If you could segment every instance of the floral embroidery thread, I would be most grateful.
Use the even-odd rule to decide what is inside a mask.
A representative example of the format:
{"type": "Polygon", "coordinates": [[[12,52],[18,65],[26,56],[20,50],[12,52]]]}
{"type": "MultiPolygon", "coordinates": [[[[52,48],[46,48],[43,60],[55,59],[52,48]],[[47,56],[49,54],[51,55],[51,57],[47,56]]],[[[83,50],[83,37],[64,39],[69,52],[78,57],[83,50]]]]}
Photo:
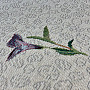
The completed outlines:
{"type": "Polygon", "coordinates": [[[21,52],[32,49],[41,49],[42,47],[37,45],[29,44],[23,41],[21,36],[17,34],[14,34],[14,36],[12,38],[7,44],[8,47],[15,48],[9,55],[6,61],[8,61],[14,57],[21,52]]]}
{"type": "Polygon", "coordinates": [[[30,44],[27,43],[23,41],[22,37],[20,35],[16,34],[14,34],[14,36],[12,38],[7,44],[8,47],[15,48],[9,55],[6,61],[8,61],[14,57],[21,52],[32,49],[39,49],[48,48],[56,50],[56,52],[60,53],[58,54],[69,55],[80,54],[88,56],[86,55],[88,54],[81,52],[80,52],[74,48],[73,49],[72,43],[74,40],[73,38],[72,40],[68,42],[68,47],[63,45],[57,44],[56,42],[52,41],[51,40],[49,37],[49,31],[46,25],[44,28],[43,34],[43,38],[38,36],[29,36],[26,38],[30,38],[42,40],[50,43],[53,44],[63,47],[64,47],[64,48],[57,48],[59,47],[52,48],[38,45],[30,44]],[[65,48],[66,48],[67,49],[63,49],[65,48]]]}
{"type": "MultiPolygon", "coordinates": [[[[54,44],[59,46],[64,47],[64,48],[58,48],[57,46],[56,48],[51,48],[49,47],[50,49],[53,49],[56,50],[56,52],[58,52],[59,54],[63,54],[63,55],[74,55],[74,54],[82,54],[82,55],[85,55],[88,56],[86,53],[80,52],[74,48],[73,48],[72,43],[74,40],[73,38],[71,41],[68,42],[68,47],[63,45],[61,45],[56,43],[57,42],[51,41],[50,37],[49,37],[49,31],[47,26],[44,27],[44,31],[43,31],[43,37],[39,37],[39,36],[29,36],[27,38],[39,39],[39,40],[42,40],[51,43],[51,44],[54,44]],[[66,48],[65,50],[64,48],[66,48]]],[[[47,47],[48,48],[48,47],[47,47]]]]}

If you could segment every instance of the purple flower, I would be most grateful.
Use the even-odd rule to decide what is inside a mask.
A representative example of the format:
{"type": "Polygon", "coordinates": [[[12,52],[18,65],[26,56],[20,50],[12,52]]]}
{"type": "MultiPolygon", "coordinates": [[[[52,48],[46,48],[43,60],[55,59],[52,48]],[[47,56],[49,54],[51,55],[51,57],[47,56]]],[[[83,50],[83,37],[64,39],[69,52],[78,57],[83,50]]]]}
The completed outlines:
{"type": "Polygon", "coordinates": [[[14,36],[12,38],[7,44],[8,47],[15,48],[9,55],[6,61],[8,61],[21,52],[31,49],[41,49],[42,47],[37,45],[29,44],[23,41],[21,36],[17,34],[14,34],[14,36]]]}

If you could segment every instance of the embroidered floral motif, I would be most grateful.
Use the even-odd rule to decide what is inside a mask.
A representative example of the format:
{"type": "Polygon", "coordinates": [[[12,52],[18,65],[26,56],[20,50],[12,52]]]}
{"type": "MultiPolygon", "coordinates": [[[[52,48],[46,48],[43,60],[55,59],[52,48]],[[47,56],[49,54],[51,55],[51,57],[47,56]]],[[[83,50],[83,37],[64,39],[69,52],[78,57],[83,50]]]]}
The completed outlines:
{"type": "Polygon", "coordinates": [[[46,47],[38,45],[29,44],[23,41],[22,37],[20,35],[16,34],[14,34],[14,36],[12,38],[7,44],[8,47],[15,48],[9,55],[6,61],[8,61],[21,52],[32,49],[37,49],[48,48],[56,50],[56,52],[60,53],[58,54],[68,55],[72,55],[77,54],[88,55],[82,52],[79,52],[79,51],[73,48],[72,43],[74,39],[72,39],[72,40],[68,42],[68,47],[63,45],[57,44],[56,42],[52,41],[51,40],[49,36],[49,31],[46,25],[44,28],[43,34],[43,38],[38,36],[30,36],[26,38],[30,38],[37,39],[52,43],[53,44],[66,48],[67,49],[64,49],[56,47],[54,48],[46,47]]]}
{"type": "Polygon", "coordinates": [[[42,47],[37,45],[29,44],[23,41],[21,36],[17,34],[14,34],[14,36],[12,38],[7,44],[8,47],[15,48],[9,55],[6,61],[8,61],[21,52],[31,49],[41,49],[42,47]]]}

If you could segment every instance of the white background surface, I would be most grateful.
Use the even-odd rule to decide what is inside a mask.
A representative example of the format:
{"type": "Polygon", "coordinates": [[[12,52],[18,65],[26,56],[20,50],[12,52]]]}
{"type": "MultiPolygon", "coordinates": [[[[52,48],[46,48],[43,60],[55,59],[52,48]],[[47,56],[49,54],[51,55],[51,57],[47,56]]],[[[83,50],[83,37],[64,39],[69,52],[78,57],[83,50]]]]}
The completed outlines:
{"type": "Polygon", "coordinates": [[[0,0],[0,90],[90,90],[90,0],[0,0]],[[80,55],[69,56],[61,55],[56,52],[53,50],[48,49],[38,50],[29,50],[20,54],[19,54],[14,58],[8,62],[5,62],[9,54],[13,49],[6,46],[6,43],[10,40],[14,33],[16,33],[20,34],[23,38],[23,40],[29,43],[42,45],[47,46],[55,46],[46,42],[38,40],[28,39],[27,40],[26,36],[35,36],[33,35],[39,36],[43,36],[43,29],[47,24],[50,34],[50,39],[60,44],[67,46],[68,41],[74,39],[73,46],[78,50],[88,54],[88,56],[80,55]]]}

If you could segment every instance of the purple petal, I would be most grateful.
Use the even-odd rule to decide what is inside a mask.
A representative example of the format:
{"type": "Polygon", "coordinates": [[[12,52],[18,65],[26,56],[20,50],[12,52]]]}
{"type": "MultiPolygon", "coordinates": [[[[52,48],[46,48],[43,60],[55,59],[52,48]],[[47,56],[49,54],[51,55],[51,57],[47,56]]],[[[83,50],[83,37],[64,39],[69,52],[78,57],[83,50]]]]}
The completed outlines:
{"type": "Polygon", "coordinates": [[[15,48],[9,55],[6,61],[8,61],[14,57],[22,51],[23,50],[19,48],[15,48]]]}
{"type": "Polygon", "coordinates": [[[29,49],[40,49],[44,47],[42,47],[37,45],[31,44],[29,44],[29,49]]]}
{"type": "Polygon", "coordinates": [[[11,40],[7,43],[7,46],[12,48],[17,47],[18,47],[18,43],[16,43],[16,39],[17,40],[23,41],[21,36],[17,34],[14,34],[14,35],[11,40]]]}

